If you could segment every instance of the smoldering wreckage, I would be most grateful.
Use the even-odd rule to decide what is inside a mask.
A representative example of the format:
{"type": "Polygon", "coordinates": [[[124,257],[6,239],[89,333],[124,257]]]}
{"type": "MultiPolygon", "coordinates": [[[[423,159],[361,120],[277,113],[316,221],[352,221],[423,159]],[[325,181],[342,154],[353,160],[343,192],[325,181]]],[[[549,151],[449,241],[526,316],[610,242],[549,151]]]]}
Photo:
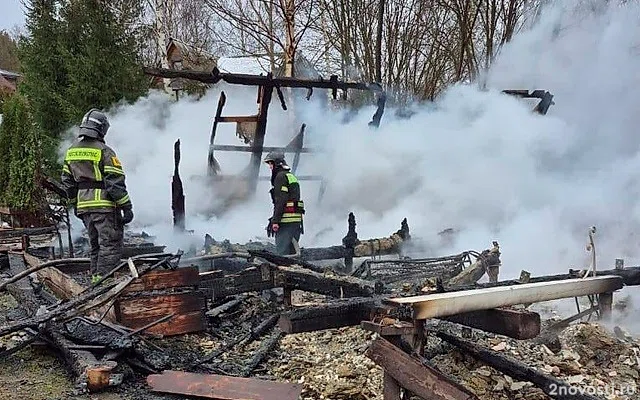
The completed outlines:
{"type": "MultiPolygon", "coordinates": [[[[623,308],[624,302],[613,303],[613,293],[627,286],[640,285],[640,267],[625,267],[619,261],[614,268],[577,270],[554,276],[535,276],[524,270],[519,280],[499,280],[501,246],[494,241],[488,249],[430,258],[411,258],[412,248],[421,239],[412,237],[407,218],[386,238],[358,239],[355,214],[348,215],[343,243],[324,248],[303,248],[293,257],[276,256],[270,243],[234,244],[207,236],[198,254],[171,253],[145,233],[126,232],[125,256],[120,265],[96,282],[90,282],[87,239],[71,242],[68,211],[57,197],[63,194],[55,180],[45,179],[42,183],[52,201],[40,219],[19,214],[12,228],[0,230],[3,281],[0,287],[16,299],[20,312],[5,316],[0,327],[1,359],[17,356],[26,346],[41,345],[55,349],[76,381],[78,392],[114,391],[133,398],[292,399],[467,399],[636,399],[635,385],[640,381],[640,343],[618,327],[611,334],[594,320],[610,320],[613,306],[623,308]],[[542,320],[540,313],[528,309],[531,304],[574,297],[577,305],[588,304],[572,318],[542,320]],[[583,387],[616,387],[618,391],[592,393],[583,387]],[[69,246],[63,246],[62,234],[69,237],[69,246]],[[490,283],[477,283],[487,274],[490,283]]],[[[145,72],[162,77],[258,86],[259,111],[257,115],[241,117],[221,116],[226,98],[221,96],[211,132],[210,177],[213,183],[233,179],[245,182],[244,192],[229,200],[230,204],[255,188],[262,154],[266,127],[268,108],[274,89],[286,110],[281,88],[297,87],[338,90],[370,90],[379,105],[370,125],[377,126],[384,111],[385,96],[379,86],[328,80],[310,81],[287,78],[150,69],[145,72]],[[236,177],[220,176],[213,150],[252,152],[251,162],[244,173],[236,177]],[[249,147],[214,145],[216,127],[219,122],[236,122],[238,135],[249,147]]],[[[175,229],[185,230],[184,195],[179,175],[180,147],[176,141],[172,192],[175,229]]],[[[553,101],[548,91],[507,90],[507,94],[540,100],[534,111],[544,115],[553,101]]],[[[294,153],[294,172],[303,148],[304,127],[282,151],[294,153]]],[[[443,240],[456,232],[441,231],[443,240]]],[[[593,229],[588,233],[594,250],[593,229]]]]}

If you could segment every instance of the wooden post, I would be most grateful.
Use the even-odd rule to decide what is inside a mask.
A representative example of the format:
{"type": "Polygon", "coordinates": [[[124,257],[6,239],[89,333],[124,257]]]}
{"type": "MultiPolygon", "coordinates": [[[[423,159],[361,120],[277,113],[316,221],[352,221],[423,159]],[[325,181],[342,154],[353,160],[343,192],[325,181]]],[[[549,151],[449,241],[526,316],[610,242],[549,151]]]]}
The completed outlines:
{"type": "Polygon", "coordinates": [[[287,287],[284,287],[283,290],[283,299],[284,305],[288,308],[292,306],[292,289],[287,287]]]}
{"type": "Polygon", "coordinates": [[[611,319],[612,308],[613,300],[613,292],[609,292],[605,293],[601,293],[599,296],[599,302],[598,300],[600,311],[600,316],[601,320],[605,320],[606,321],[611,319]]]}
{"type": "Polygon", "coordinates": [[[185,228],[185,199],[182,182],[179,173],[179,166],[181,157],[180,148],[180,140],[178,139],[174,144],[174,172],[171,186],[173,218],[174,229],[180,232],[184,232],[185,228]]]}
{"type": "Polygon", "coordinates": [[[401,400],[401,388],[396,380],[390,375],[385,371],[383,377],[383,400],[401,400]]]}
{"type": "Polygon", "coordinates": [[[421,319],[414,319],[414,326],[413,347],[417,354],[421,356],[424,355],[424,342],[425,334],[424,330],[425,324],[425,320],[421,319]]]}
{"type": "MultiPolygon", "coordinates": [[[[269,104],[270,104],[274,87],[272,83],[259,87],[260,96],[259,94],[259,107],[258,118],[255,135],[252,144],[252,154],[248,170],[249,182],[249,190],[251,193],[255,193],[257,186],[265,136],[269,104]]],[[[273,78],[270,72],[267,76],[270,81],[273,78]]]]}

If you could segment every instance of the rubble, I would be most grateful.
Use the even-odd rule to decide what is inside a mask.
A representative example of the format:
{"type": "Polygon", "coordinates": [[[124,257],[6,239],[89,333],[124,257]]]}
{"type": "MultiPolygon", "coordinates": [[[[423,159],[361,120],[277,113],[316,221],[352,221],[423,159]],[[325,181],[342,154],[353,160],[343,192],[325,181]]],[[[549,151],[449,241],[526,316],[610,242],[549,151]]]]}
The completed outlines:
{"type": "Polygon", "coordinates": [[[272,357],[268,364],[268,371],[276,377],[285,380],[303,384],[302,400],[333,399],[346,399],[363,400],[382,399],[382,369],[376,365],[364,354],[371,340],[376,336],[372,333],[364,331],[357,327],[347,327],[316,332],[303,333],[285,336],[281,342],[279,352],[272,357]]]}
{"type": "MultiPolygon", "coordinates": [[[[615,337],[614,333],[595,323],[579,323],[564,330],[559,336],[562,349],[557,355],[542,344],[536,344],[534,340],[517,340],[473,330],[472,340],[503,354],[513,356],[536,369],[566,381],[577,387],[593,387],[612,391],[616,388],[622,391],[625,387],[629,389],[627,395],[602,396],[608,400],[628,400],[637,399],[640,388],[634,389],[640,381],[640,340],[628,338],[621,340],[615,337]]],[[[529,382],[520,382],[492,368],[436,338],[430,337],[425,351],[435,355],[430,359],[438,369],[455,377],[481,399],[493,400],[530,399],[547,400],[548,396],[529,382]]]]}

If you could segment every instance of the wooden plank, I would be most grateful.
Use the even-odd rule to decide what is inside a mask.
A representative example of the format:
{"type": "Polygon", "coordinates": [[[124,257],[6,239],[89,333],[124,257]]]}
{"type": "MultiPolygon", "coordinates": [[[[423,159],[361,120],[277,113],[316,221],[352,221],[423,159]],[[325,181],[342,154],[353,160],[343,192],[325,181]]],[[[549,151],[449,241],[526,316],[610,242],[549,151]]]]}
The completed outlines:
{"type": "Polygon", "coordinates": [[[487,288],[400,298],[387,299],[388,304],[403,305],[412,305],[415,319],[424,319],[448,316],[471,311],[484,310],[520,304],[533,303],[610,292],[621,289],[624,281],[621,277],[606,276],[564,280],[542,283],[532,283],[513,286],[487,288]]]}
{"type": "MultiPolygon", "coordinates": [[[[212,150],[223,151],[249,152],[253,152],[253,148],[249,146],[233,145],[213,145],[212,150]]],[[[317,150],[309,148],[293,149],[283,147],[267,146],[263,146],[263,151],[267,152],[272,151],[280,151],[285,153],[289,152],[294,153],[300,152],[301,153],[313,153],[317,150]]]]}
{"type": "Polygon", "coordinates": [[[55,267],[49,267],[36,272],[38,278],[61,299],[70,299],[86,289],[76,281],[55,267]]]}
{"type": "Polygon", "coordinates": [[[423,365],[415,359],[388,341],[382,338],[377,338],[366,351],[366,355],[385,370],[385,372],[398,382],[400,386],[410,391],[423,399],[436,400],[465,400],[478,399],[475,395],[459,384],[452,381],[436,369],[428,365],[423,365]]]}
{"type": "Polygon", "coordinates": [[[390,375],[386,372],[384,372],[383,377],[383,400],[401,400],[401,388],[396,380],[390,375]]]}
{"type": "Polygon", "coordinates": [[[250,116],[221,116],[217,118],[218,122],[228,123],[229,122],[257,122],[258,120],[258,115],[252,115],[250,116]]]}
{"type": "Polygon", "coordinates": [[[196,286],[200,283],[199,271],[197,267],[182,267],[175,270],[164,270],[152,271],[134,280],[123,292],[123,294],[135,292],[157,290],[189,286],[196,286]]]}
{"type": "Polygon", "coordinates": [[[350,300],[337,302],[334,304],[325,304],[309,307],[301,307],[282,314],[278,323],[281,330],[286,333],[296,333],[307,332],[349,326],[357,326],[364,320],[368,320],[372,310],[376,303],[374,299],[348,299],[350,300]]]}
{"type": "MultiPolygon", "coordinates": [[[[169,336],[191,333],[200,332],[206,329],[206,321],[202,310],[199,310],[177,315],[175,315],[167,321],[155,325],[145,330],[144,332],[154,334],[169,336]]],[[[143,327],[148,324],[156,321],[160,318],[155,317],[151,318],[144,318],[130,319],[125,323],[121,323],[125,326],[132,329],[137,329],[143,327]]]]}
{"type": "Polygon", "coordinates": [[[494,309],[482,310],[463,313],[450,316],[444,318],[445,320],[485,331],[494,333],[522,340],[535,338],[540,334],[541,326],[540,314],[534,312],[523,310],[494,309]]]}
{"type": "Polygon", "coordinates": [[[152,391],[193,396],[197,396],[220,400],[297,400],[302,392],[302,385],[254,379],[208,374],[200,374],[166,370],[161,374],[152,374],[147,377],[147,382],[152,391]]]}
{"type": "Polygon", "coordinates": [[[205,306],[205,300],[203,295],[199,292],[188,292],[188,293],[145,296],[140,296],[121,298],[115,303],[118,310],[118,319],[122,324],[127,325],[132,322],[142,320],[148,323],[161,317],[171,314],[178,315],[203,310],[205,306]]]}

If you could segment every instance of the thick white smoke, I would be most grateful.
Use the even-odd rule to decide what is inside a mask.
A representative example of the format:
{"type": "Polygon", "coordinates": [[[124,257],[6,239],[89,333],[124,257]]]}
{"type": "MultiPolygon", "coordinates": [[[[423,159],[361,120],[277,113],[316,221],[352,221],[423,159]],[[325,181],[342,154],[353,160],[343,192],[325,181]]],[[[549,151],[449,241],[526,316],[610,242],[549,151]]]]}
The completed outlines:
{"type": "MultiPolygon", "coordinates": [[[[468,249],[483,250],[496,239],[502,248],[502,279],[517,277],[523,268],[537,275],[566,272],[569,267],[588,267],[589,255],[585,249],[589,226],[597,226],[596,243],[600,269],[613,267],[615,258],[624,258],[627,265],[638,265],[640,246],[637,237],[640,214],[638,197],[640,102],[640,42],[639,5],[630,2],[623,6],[566,1],[547,9],[533,27],[519,34],[503,48],[487,76],[489,90],[481,91],[474,85],[457,85],[446,92],[433,107],[417,105],[412,119],[398,119],[388,108],[377,131],[366,126],[375,108],[366,108],[347,124],[340,123],[344,115],[323,105],[327,97],[317,89],[311,102],[299,101],[295,106],[298,121],[295,125],[274,96],[269,117],[266,145],[285,145],[304,121],[307,125],[306,145],[325,149],[321,155],[302,155],[298,174],[324,174],[329,185],[322,202],[317,203],[318,183],[304,181],[301,188],[308,208],[302,246],[337,245],[346,232],[346,216],[351,210],[356,214],[359,238],[386,236],[398,229],[402,218],[407,217],[413,236],[431,244],[430,251],[440,256],[468,249]],[[533,113],[533,104],[499,93],[502,89],[545,89],[554,94],[556,103],[545,117],[533,113]],[[450,227],[459,231],[453,244],[438,247],[437,232],[450,227]]],[[[172,250],[189,245],[189,240],[172,235],[170,187],[173,167],[173,142],[179,138],[182,144],[181,174],[185,188],[188,229],[194,229],[193,243],[201,245],[204,233],[241,243],[265,235],[264,227],[271,210],[268,182],[261,182],[255,199],[215,220],[200,214],[229,187],[206,188],[199,177],[205,176],[210,129],[220,90],[228,94],[224,115],[248,115],[256,112],[256,89],[219,85],[199,101],[183,99],[176,103],[156,92],[132,105],[117,109],[111,116],[112,127],[107,139],[122,159],[136,215],[134,227],[146,229],[172,250]]],[[[249,155],[215,153],[225,173],[238,174],[249,162],[249,155]]],[[[233,124],[219,124],[217,144],[239,144],[233,124]]],[[[260,174],[269,175],[264,166],[260,174]]]]}

